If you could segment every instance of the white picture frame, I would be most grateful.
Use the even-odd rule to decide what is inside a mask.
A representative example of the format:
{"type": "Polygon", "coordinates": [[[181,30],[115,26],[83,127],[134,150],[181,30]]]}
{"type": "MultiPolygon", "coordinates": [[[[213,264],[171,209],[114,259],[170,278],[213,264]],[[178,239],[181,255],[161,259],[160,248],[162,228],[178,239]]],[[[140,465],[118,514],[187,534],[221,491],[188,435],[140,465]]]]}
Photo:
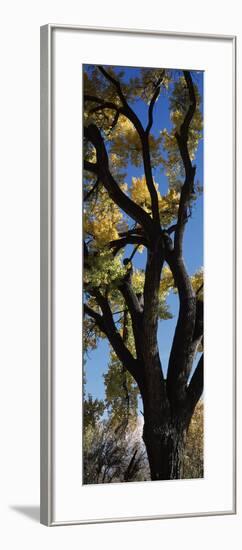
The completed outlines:
{"type": "Polygon", "coordinates": [[[61,525],[80,523],[92,523],[229,514],[236,514],[236,427],[235,294],[235,207],[236,185],[235,155],[236,143],[235,129],[236,113],[236,36],[204,35],[135,30],[94,28],[60,25],[47,25],[41,28],[41,522],[46,525],[61,525]],[[220,383],[216,398],[216,406],[222,418],[226,445],[213,441],[217,417],[214,411],[213,398],[218,370],[210,372],[209,366],[205,367],[206,379],[205,454],[207,453],[207,477],[202,480],[185,480],[177,486],[175,482],[136,483],[102,487],[86,487],[81,484],[81,340],[81,275],[82,271],[81,248],[81,149],[82,127],[81,67],[83,63],[95,63],[142,66],[157,66],[157,44],[163,49],[161,65],[176,68],[191,68],[205,71],[205,174],[213,181],[213,154],[223,157],[227,151],[226,166],[218,169],[221,196],[218,217],[221,222],[226,211],[226,227],[221,225],[219,252],[225,246],[229,253],[229,262],[219,280],[213,247],[214,241],[208,238],[213,228],[213,206],[216,190],[205,189],[205,265],[208,273],[207,300],[208,304],[206,313],[208,357],[220,364],[220,383]],[[214,309],[219,307],[219,293],[226,282],[228,290],[224,305],[224,318],[220,322],[217,335],[210,336],[214,321],[214,309]],[[222,68],[228,77],[222,81],[220,99],[213,92],[213,84],[222,68]],[[219,108],[224,105],[224,132],[216,135],[216,125],[219,121],[219,108]],[[220,471],[215,461],[222,450],[224,454],[220,471]],[[223,349],[214,349],[226,336],[227,340],[223,349]],[[225,396],[227,409],[225,414],[223,404],[225,396]],[[65,184],[71,180],[71,188],[65,184]],[[163,504],[160,497],[165,494],[163,504]],[[222,190],[227,190],[226,198],[222,190]]]}

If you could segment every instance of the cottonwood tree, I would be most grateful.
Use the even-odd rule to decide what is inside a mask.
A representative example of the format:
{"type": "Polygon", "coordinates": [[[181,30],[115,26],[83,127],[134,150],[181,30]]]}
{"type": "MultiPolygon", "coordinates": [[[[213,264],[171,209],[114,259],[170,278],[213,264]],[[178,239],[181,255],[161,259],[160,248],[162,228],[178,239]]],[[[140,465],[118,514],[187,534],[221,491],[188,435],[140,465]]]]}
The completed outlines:
{"type": "MultiPolygon", "coordinates": [[[[86,347],[97,347],[99,337],[108,339],[113,356],[112,369],[120,369],[115,383],[120,387],[120,395],[127,399],[133,387],[137,387],[142,399],[144,420],[143,439],[146,447],[152,480],[177,479],[182,477],[186,434],[197,403],[203,391],[203,353],[197,362],[197,352],[202,350],[203,322],[202,270],[191,277],[187,271],[183,255],[184,234],[196,199],[201,190],[196,180],[196,168],[194,161],[199,141],[202,135],[202,119],[199,93],[193,73],[160,69],[140,69],[131,77],[114,67],[87,66],[84,72],[84,338],[86,347]],[[172,288],[176,291],[179,299],[179,311],[171,349],[166,378],[162,369],[157,334],[159,320],[171,316],[165,299],[172,288]],[[152,131],[155,112],[162,126],[162,99],[166,95],[169,99],[171,130],[163,129],[158,134],[152,131]],[[162,195],[153,175],[162,166],[167,178],[167,192],[162,195]],[[137,101],[145,101],[148,121],[143,123],[134,110],[137,101]],[[140,177],[133,177],[129,185],[125,184],[126,172],[132,166],[141,170],[140,177]],[[135,268],[135,257],[140,252],[145,259],[144,269],[135,268]]],[[[110,384],[114,379],[110,374],[105,383],[110,384]]]]}

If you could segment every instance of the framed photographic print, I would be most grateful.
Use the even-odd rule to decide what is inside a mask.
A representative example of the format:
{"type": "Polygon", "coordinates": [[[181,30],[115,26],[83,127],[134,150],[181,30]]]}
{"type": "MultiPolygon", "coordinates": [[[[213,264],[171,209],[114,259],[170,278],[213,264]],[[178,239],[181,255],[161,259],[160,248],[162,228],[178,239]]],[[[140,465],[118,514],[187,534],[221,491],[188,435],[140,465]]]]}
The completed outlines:
{"type": "Polygon", "coordinates": [[[41,522],[47,525],[139,520],[236,513],[235,350],[235,192],[236,40],[234,36],[218,36],[52,25],[41,27],[41,522]]]}

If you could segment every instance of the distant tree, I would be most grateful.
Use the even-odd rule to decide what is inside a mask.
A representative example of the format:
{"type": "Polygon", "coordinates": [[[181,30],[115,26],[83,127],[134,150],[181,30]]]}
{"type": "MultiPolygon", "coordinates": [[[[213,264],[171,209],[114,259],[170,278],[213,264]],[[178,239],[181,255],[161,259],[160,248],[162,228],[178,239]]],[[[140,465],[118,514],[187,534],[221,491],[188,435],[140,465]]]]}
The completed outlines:
{"type": "MultiPolygon", "coordinates": [[[[85,484],[92,484],[118,482],[145,481],[150,481],[150,470],[146,450],[140,438],[141,432],[141,426],[134,422],[128,425],[124,422],[118,426],[114,424],[112,417],[104,420],[94,414],[94,422],[91,415],[85,416],[84,431],[84,476],[83,480],[85,484]]],[[[188,431],[185,450],[183,478],[190,479],[203,477],[203,402],[199,401],[197,405],[188,431]]],[[[89,401],[89,408],[93,407],[89,401]]]]}
{"type": "Polygon", "coordinates": [[[102,400],[94,399],[93,398],[90,394],[88,394],[88,398],[84,398],[84,404],[83,408],[84,414],[83,413],[84,427],[86,428],[90,426],[93,428],[97,425],[104,412],[105,408],[105,404],[102,400]]]}
{"type": "Polygon", "coordinates": [[[83,480],[85,484],[92,484],[118,482],[144,481],[150,479],[150,475],[145,448],[140,439],[140,432],[136,429],[121,425],[115,428],[109,420],[103,420],[94,426],[90,425],[84,429],[84,476],[83,480]]]}
{"type": "MultiPolygon", "coordinates": [[[[169,71],[165,69],[140,69],[135,77],[127,79],[124,71],[118,71],[113,67],[88,67],[84,73],[84,284],[85,298],[84,340],[87,347],[94,348],[99,338],[108,338],[112,352],[109,372],[105,380],[110,406],[118,417],[122,399],[129,399],[130,411],[134,409],[138,391],[142,398],[144,419],[143,438],[146,448],[152,480],[182,478],[187,432],[197,403],[203,392],[203,353],[196,364],[197,351],[202,349],[203,327],[203,314],[202,269],[192,277],[188,273],[183,256],[184,233],[197,197],[201,190],[195,178],[197,168],[193,163],[202,133],[202,120],[199,92],[191,72],[169,71]],[[179,312],[171,349],[166,379],[162,370],[157,335],[158,322],[171,316],[165,299],[172,288],[177,292],[179,300],[179,312]],[[157,137],[152,131],[156,103],[160,95],[168,89],[172,130],[163,129],[157,137]],[[163,196],[153,174],[156,167],[163,167],[167,177],[167,191],[163,196]],[[131,104],[143,100],[147,105],[147,124],[143,125],[131,104]],[[128,165],[142,168],[144,174],[133,178],[129,187],[125,182],[125,171],[128,165]],[[145,270],[135,268],[135,255],[139,251],[146,259],[145,270]],[[114,400],[118,387],[119,399],[114,400]]],[[[162,124],[162,112],[155,112],[162,124]]]]}

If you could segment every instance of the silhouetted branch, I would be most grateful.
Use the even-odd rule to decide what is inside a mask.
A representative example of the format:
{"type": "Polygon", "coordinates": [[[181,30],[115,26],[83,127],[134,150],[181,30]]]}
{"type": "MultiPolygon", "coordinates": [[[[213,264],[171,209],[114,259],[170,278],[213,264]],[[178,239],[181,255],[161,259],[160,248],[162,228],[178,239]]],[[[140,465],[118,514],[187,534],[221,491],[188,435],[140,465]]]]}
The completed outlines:
{"type": "Polygon", "coordinates": [[[199,360],[196,368],[192,377],[189,385],[187,389],[187,398],[191,411],[193,411],[203,392],[204,382],[204,359],[203,354],[202,354],[199,360]]]}
{"type": "Polygon", "coordinates": [[[196,97],[191,75],[189,71],[184,71],[184,76],[188,90],[190,103],[186,114],[180,128],[180,131],[175,134],[185,171],[185,180],[181,190],[178,213],[177,226],[175,233],[174,244],[174,248],[177,255],[182,255],[182,246],[184,229],[187,218],[187,209],[189,205],[190,197],[194,190],[194,182],[196,167],[192,165],[188,149],[188,139],[189,127],[196,110],[196,97]]]}

